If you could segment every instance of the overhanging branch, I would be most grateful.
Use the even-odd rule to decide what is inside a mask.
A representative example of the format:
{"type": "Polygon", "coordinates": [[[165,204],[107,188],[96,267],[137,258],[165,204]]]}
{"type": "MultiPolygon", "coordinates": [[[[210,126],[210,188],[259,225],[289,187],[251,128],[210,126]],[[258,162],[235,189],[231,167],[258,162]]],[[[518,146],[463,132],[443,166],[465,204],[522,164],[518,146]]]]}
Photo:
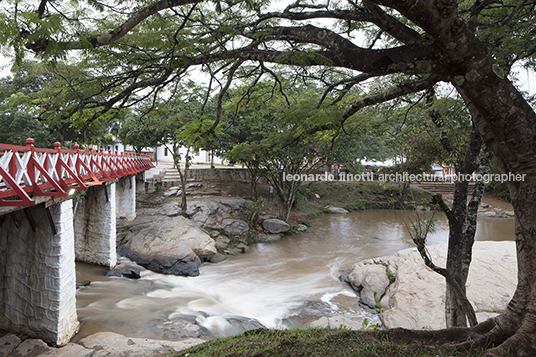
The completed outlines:
{"type": "MultiPolygon", "coordinates": [[[[108,33],[98,36],[94,36],[85,38],[84,41],[75,41],[61,42],[57,45],[62,48],[68,50],[78,50],[87,48],[89,43],[94,48],[113,43],[124,36],[140,23],[152,15],[157,13],[162,10],[185,5],[198,3],[200,0],[159,0],[137,11],[128,19],[124,23],[108,33]]],[[[48,40],[40,40],[35,42],[27,44],[26,47],[29,49],[39,53],[44,51],[48,45],[48,40]]],[[[47,3],[43,1],[41,4],[47,3]]]]}

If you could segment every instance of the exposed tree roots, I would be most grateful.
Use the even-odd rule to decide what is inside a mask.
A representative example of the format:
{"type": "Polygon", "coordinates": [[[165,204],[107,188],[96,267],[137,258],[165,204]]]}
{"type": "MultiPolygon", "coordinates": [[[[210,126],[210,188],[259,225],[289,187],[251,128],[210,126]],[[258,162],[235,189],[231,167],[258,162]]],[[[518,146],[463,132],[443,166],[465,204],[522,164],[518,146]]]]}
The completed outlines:
{"type": "Polygon", "coordinates": [[[472,328],[453,328],[435,331],[408,330],[401,328],[392,329],[396,338],[405,341],[413,341],[413,345],[435,346],[444,345],[455,348],[460,351],[464,351],[468,352],[477,348],[487,348],[484,357],[532,357],[536,356],[536,332],[532,329],[521,328],[512,335],[507,333],[497,325],[496,319],[490,319],[472,328]]]}

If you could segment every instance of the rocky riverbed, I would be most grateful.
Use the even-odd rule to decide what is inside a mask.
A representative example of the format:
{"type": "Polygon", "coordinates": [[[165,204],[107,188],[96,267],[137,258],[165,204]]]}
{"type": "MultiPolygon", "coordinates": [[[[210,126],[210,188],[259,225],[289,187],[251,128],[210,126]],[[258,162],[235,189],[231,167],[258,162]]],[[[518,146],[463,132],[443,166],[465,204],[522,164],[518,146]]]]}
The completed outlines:
{"type": "MultiPolygon", "coordinates": [[[[177,198],[170,195],[157,207],[140,209],[138,218],[134,221],[118,220],[118,251],[147,268],[159,272],[190,276],[198,275],[201,262],[216,262],[228,256],[248,252],[244,243],[251,232],[247,219],[242,210],[247,207],[248,202],[240,198],[224,197],[212,197],[208,199],[191,198],[188,207],[189,220],[182,218],[177,198]]],[[[359,301],[373,309],[380,307],[382,320],[386,327],[429,328],[444,328],[444,281],[425,267],[415,249],[406,249],[392,256],[373,259],[357,263],[344,274],[344,279],[356,289],[359,301]]],[[[0,356],[163,356],[202,342],[211,336],[194,321],[174,320],[155,321],[154,328],[165,330],[170,340],[134,338],[110,332],[102,332],[88,336],[77,342],[58,348],[49,347],[40,340],[29,339],[24,341],[24,336],[0,333],[0,356]]],[[[468,285],[469,297],[476,307],[480,319],[503,310],[515,289],[515,248],[513,242],[477,242],[468,285]]],[[[261,215],[257,226],[253,228],[254,241],[268,243],[280,241],[291,227],[269,215],[261,215]]],[[[345,316],[330,316],[311,321],[310,326],[345,326],[356,329],[362,328],[364,319],[345,316]]],[[[111,275],[138,278],[143,268],[122,258],[121,264],[111,271],[111,275]]],[[[237,333],[262,326],[256,321],[233,321],[237,333]]],[[[429,249],[439,265],[444,264],[445,247],[435,246],[429,249]]],[[[339,211],[332,213],[348,213],[339,211]]]]}

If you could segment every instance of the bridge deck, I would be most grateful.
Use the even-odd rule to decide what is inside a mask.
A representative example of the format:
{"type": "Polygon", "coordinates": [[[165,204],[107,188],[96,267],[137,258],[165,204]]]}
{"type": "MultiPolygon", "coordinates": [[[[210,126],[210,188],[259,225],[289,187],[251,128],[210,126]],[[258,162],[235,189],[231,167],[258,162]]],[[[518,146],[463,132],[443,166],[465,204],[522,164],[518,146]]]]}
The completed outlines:
{"type": "Polygon", "coordinates": [[[47,200],[53,197],[67,197],[77,190],[86,190],[93,185],[99,185],[126,176],[133,175],[154,167],[148,155],[121,154],[101,151],[95,153],[90,147],[88,152],[80,150],[79,145],[75,145],[73,150],[65,150],[60,148],[61,144],[56,141],[54,149],[34,148],[34,139],[26,139],[27,146],[19,146],[0,144],[0,207],[28,207],[47,200]]]}

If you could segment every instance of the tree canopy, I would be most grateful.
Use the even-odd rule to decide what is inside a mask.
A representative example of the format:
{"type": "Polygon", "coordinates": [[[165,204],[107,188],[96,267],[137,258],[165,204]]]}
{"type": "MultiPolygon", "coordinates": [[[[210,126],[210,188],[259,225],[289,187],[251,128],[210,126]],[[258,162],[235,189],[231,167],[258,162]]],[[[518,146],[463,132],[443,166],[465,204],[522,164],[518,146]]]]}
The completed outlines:
{"type": "Polygon", "coordinates": [[[4,53],[11,51],[17,64],[29,51],[49,63],[56,78],[62,78],[62,85],[49,87],[42,93],[44,100],[34,102],[40,117],[49,119],[72,120],[80,129],[96,121],[120,115],[124,109],[153,103],[160,97],[174,97],[180,89],[179,82],[198,67],[208,74],[207,93],[217,92],[216,117],[210,125],[196,124],[196,128],[213,134],[221,119],[223,97],[233,81],[241,79],[253,85],[264,78],[272,78],[274,91],[286,92],[308,80],[321,84],[327,92],[315,110],[300,118],[288,131],[296,138],[326,129],[344,131],[351,118],[363,108],[390,101],[405,95],[429,90],[441,82],[447,83],[459,93],[471,115],[474,124],[502,172],[527,175],[525,181],[508,182],[516,217],[516,237],[518,256],[518,288],[508,308],[500,315],[458,335],[460,343],[470,336],[478,345],[494,341],[498,347],[488,351],[489,356],[498,356],[505,352],[530,355],[536,351],[536,231],[536,161],[536,114],[524,96],[513,86],[511,70],[514,64],[534,65],[536,43],[534,39],[535,1],[517,0],[433,0],[379,0],[276,3],[251,0],[204,1],[200,0],[115,1],[104,3],[96,1],[12,1],[3,2],[0,26],[0,44],[4,53]],[[325,105],[336,107],[338,115],[324,116],[325,105]],[[389,79],[371,81],[375,77],[389,79]]]}

